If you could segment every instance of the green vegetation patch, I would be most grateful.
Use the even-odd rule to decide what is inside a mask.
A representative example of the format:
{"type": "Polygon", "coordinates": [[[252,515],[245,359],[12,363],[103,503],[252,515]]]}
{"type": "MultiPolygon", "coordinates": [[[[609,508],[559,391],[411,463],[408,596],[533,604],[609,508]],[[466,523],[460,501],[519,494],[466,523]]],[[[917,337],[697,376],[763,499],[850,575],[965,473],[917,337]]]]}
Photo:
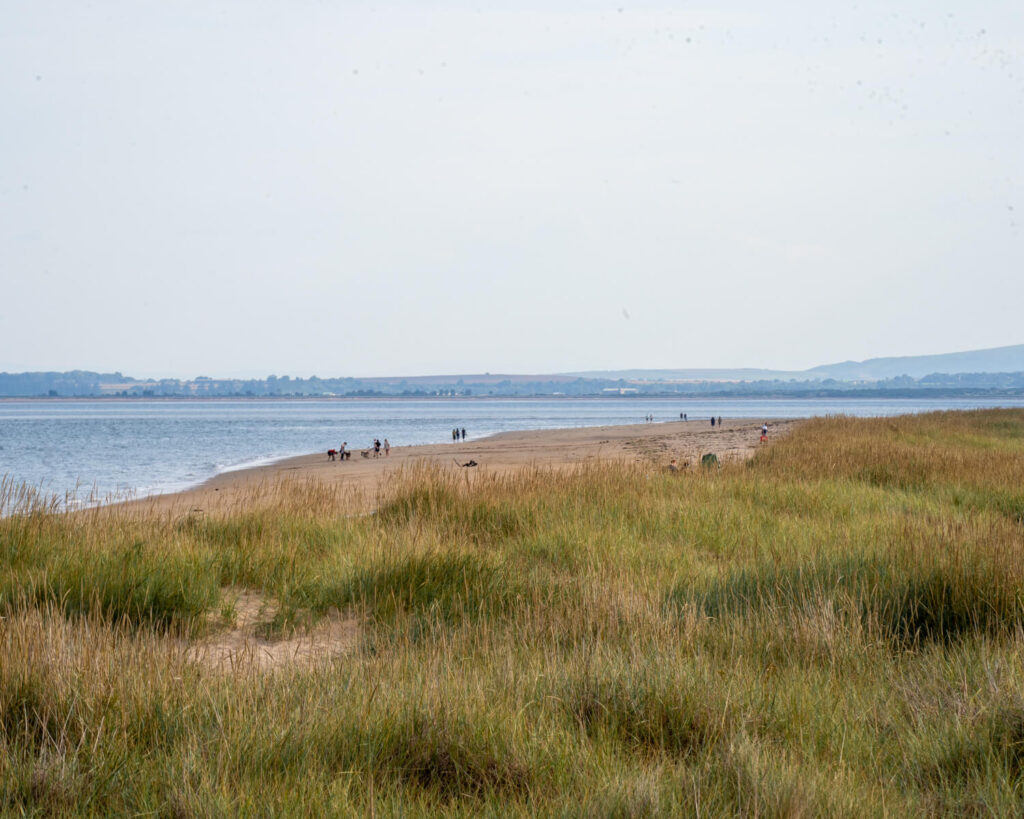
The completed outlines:
{"type": "Polygon", "coordinates": [[[521,500],[517,503],[493,498],[481,499],[467,498],[450,485],[450,480],[431,473],[414,486],[404,486],[378,509],[376,517],[383,529],[392,530],[397,525],[419,524],[432,526],[435,530],[458,537],[460,541],[478,544],[492,544],[528,535],[536,530],[537,516],[534,506],[521,500]]]}
{"type": "Polygon", "coordinates": [[[730,728],[728,710],[708,686],[691,680],[681,680],[673,675],[662,674],[659,678],[632,672],[615,676],[587,676],[569,681],[560,696],[568,716],[595,741],[610,737],[632,754],[666,754],[677,757],[708,754],[718,746],[730,728]]]}
{"type": "Polygon", "coordinates": [[[479,797],[484,794],[495,793],[521,797],[529,791],[531,783],[530,767],[526,761],[518,758],[500,732],[481,728],[462,719],[442,719],[422,711],[415,711],[384,730],[380,728],[366,738],[372,767],[384,778],[392,775],[404,784],[436,794],[446,802],[464,796],[479,797]]]}
{"type": "Polygon", "coordinates": [[[723,579],[713,581],[703,592],[688,585],[678,585],[669,592],[669,600],[675,606],[697,603],[708,617],[742,616],[753,610],[770,610],[793,613],[833,603],[838,610],[857,613],[864,627],[903,648],[929,642],[947,643],[975,634],[1011,635],[1024,621],[1024,597],[1019,579],[1000,570],[997,565],[978,556],[951,561],[929,560],[900,562],[898,555],[880,556],[822,556],[798,565],[779,565],[765,560],[753,567],[730,572],[723,579]]]}
{"type": "Polygon", "coordinates": [[[399,485],[386,500],[379,505],[375,517],[385,526],[408,523],[418,519],[440,520],[451,517],[460,501],[457,491],[450,480],[446,480],[438,474],[431,472],[411,478],[399,485]]]}
{"type": "Polygon", "coordinates": [[[1012,489],[994,490],[983,490],[975,488],[957,489],[951,492],[951,501],[954,507],[960,507],[976,511],[991,511],[1003,516],[1017,524],[1024,525],[1024,492],[1012,489]]]}
{"type": "Polygon", "coordinates": [[[965,786],[984,777],[988,772],[996,772],[1008,783],[1019,778],[1024,770],[1024,708],[1014,707],[1000,709],[975,721],[944,732],[939,741],[927,744],[921,757],[916,759],[916,773],[926,787],[965,786]]]}
{"type": "Polygon", "coordinates": [[[97,550],[89,548],[76,549],[73,539],[65,549],[49,551],[41,556],[36,567],[7,575],[0,585],[0,606],[9,611],[26,598],[36,600],[39,605],[55,604],[68,615],[100,614],[112,621],[122,622],[138,627],[149,625],[189,632],[197,627],[198,619],[219,599],[220,587],[212,562],[179,552],[167,552],[150,547],[141,540],[97,550]]]}
{"type": "Polygon", "coordinates": [[[377,625],[392,624],[400,617],[412,616],[450,624],[462,621],[500,617],[522,598],[525,590],[521,577],[500,561],[477,554],[437,552],[383,558],[370,564],[353,568],[337,584],[326,581],[296,591],[295,599],[318,611],[334,605],[339,608],[352,607],[365,611],[377,625]]]}
{"type": "Polygon", "coordinates": [[[36,677],[18,675],[12,679],[4,678],[0,687],[0,737],[4,743],[22,742],[33,748],[40,748],[49,742],[54,742],[67,718],[66,708],[60,707],[61,703],[54,703],[53,698],[44,688],[42,681],[36,677]]]}

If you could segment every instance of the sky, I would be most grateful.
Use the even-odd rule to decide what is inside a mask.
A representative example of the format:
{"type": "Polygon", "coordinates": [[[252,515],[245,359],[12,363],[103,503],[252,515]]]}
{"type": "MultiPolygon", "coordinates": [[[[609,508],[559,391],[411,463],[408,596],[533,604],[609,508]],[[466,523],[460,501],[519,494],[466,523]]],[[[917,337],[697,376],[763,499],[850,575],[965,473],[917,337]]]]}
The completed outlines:
{"type": "Polygon", "coordinates": [[[516,2],[106,1],[0,0],[0,371],[87,369],[146,377],[360,376],[490,372],[537,373],[627,368],[756,367],[800,369],[841,360],[968,350],[1024,343],[1024,15],[1019,0],[867,2],[516,2]]]}

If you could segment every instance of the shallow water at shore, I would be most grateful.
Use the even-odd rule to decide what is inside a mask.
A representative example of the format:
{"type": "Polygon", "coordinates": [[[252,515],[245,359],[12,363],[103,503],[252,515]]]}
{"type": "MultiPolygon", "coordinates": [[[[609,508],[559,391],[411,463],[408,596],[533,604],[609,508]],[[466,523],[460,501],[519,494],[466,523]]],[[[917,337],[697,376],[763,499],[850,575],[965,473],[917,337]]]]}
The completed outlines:
{"type": "Polygon", "coordinates": [[[642,423],[651,414],[656,422],[677,420],[684,411],[693,423],[706,423],[712,414],[730,418],[797,418],[831,414],[877,416],[950,409],[1024,405],[1024,399],[775,399],[700,399],[613,397],[609,398],[483,399],[405,399],[148,401],[142,400],[32,400],[0,401],[0,474],[52,494],[83,502],[89,498],[134,497],[180,490],[197,484],[221,472],[267,463],[289,456],[324,451],[347,441],[350,449],[366,448],[375,436],[395,446],[451,442],[452,427],[466,428],[469,439],[513,431],[642,423]]]}

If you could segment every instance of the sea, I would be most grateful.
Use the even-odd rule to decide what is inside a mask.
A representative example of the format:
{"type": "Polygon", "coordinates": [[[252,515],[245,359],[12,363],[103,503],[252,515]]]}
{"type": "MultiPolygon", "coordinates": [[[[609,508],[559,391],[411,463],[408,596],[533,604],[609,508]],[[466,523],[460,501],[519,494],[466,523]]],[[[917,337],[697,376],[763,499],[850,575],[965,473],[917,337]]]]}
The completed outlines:
{"type": "Polygon", "coordinates": [[[177,491],[202,483],[216,474],[268,463],[291,456],[321,452],[347,442],[350,449],[366,448],[376,436],[398,446],[451,442],[453,428],[466,429],[468,441],[508,431],[643,423],[648,414],[657,422],[677,421],[683,412],[692,423],[707,423],[711,416],[765,420],[829,415],[884,416],[948,409],[967,409],[1003,406],[1024,407],[1024,398],[968,399],[910,398],[703,399],[618,396],[585,398],[342,399],[80,400],[0,400],[0,475],[8,486],[24,486],[73,507],[177,491]]]}

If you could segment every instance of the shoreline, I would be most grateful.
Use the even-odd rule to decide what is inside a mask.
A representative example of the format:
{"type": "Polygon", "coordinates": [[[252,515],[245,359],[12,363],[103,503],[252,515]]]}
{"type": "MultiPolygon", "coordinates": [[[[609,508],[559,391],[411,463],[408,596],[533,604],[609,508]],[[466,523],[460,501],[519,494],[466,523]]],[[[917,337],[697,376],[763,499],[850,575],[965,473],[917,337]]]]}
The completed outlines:
{"type": "Polygon", "coordinates": [[[966,400],[974,398],[985,400],[1008,399],[1018,402],[1024,400],[1024,389],[1016,387],[943,387],[933,387],[836,389],[816,388],[759,392],[722,390],[694,393],[665,392],[613,394],[591,393],[572,394],[556,393],[489,395],[378,394],[366,395],[134,395],[26,396],[0,396],[0,403],[35,402],[139,402],[298,401],[307,402],[368,401],[442,401],[633,400],[669,401],[678,402],[726,401],[847,400],[855,401],[902,400],[966,400]]]}
{"type": "MultiPolygon", "coordinates": [[[[728,418],[713,429],[707,420],[696,420],[503,432],[474,440],[393,447],[390,456],[362,457],[363,450],[353,450],[351,459],[330,461],[325,452],[286,457],[266,464],[225,470],[191,488],[122,501],[102,507],[160,512],[194,513],[229,509],[252,502],[264,489],[285,482],[314,480],[351,491],[354,505],[364,507],[389,475],[412,466],[429,465],[447,469],[464,469],[463,464],[475,463],[467,469],[507,474],[530,468],[570,469],[589,462],[634,461],[666,467],[674,457],[681,468],[694,465],[704,453],[714,453],[721,461],[741,461],[751,457],[760,445],[761,420],[728,418]]],[[[767,419],[770,442],[788,433],[801,419],[767,419]]]]}

